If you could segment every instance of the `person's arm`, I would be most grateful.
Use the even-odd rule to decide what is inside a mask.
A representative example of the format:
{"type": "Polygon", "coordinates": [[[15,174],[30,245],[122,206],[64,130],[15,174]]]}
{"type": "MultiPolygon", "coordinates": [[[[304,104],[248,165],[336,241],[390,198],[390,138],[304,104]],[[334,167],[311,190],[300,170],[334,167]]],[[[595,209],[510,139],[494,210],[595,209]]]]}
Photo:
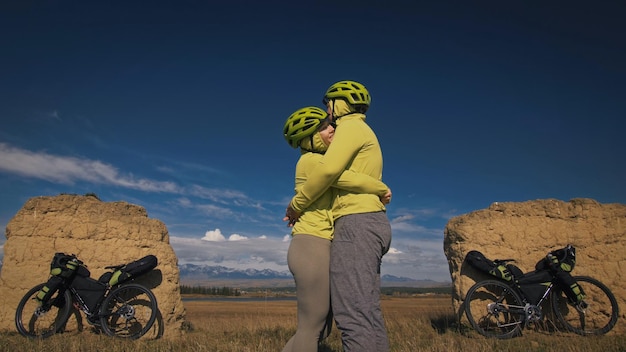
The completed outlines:
{"type": "Polygon", "coordinates": [[[352,126],[344,126],[347,128],[339,128],[337,129],[332,143],[318,165],[314,169],[298,193],[293,198],[287,210],[288,215],[298,214],[304,209],[314,202],[318,198],[338,179],[344,170],[346,170],[350,162],[359,151],[362,145],[358,133],[356,133],[350,134],[348,130],[352,126]]]}
{"type": "Polygon", "coordinates": [[[362,193],[373,194],[379,196],[386,194],[389,189],[383,182],[365,174],[355,172],[351,170],[345,170],[331,187],[340,189],[355,193],[362,193]]]}
{"type": "Polygon", "coordinates": [[[392,194],[391,190],[382,182],[370,176],[350,170],[345,170],[340,176],[336,183],[332,185],[332,187],[355,193],[364,193],[377,195],[382,203],[386,205],[390,203],[392,194]]]}

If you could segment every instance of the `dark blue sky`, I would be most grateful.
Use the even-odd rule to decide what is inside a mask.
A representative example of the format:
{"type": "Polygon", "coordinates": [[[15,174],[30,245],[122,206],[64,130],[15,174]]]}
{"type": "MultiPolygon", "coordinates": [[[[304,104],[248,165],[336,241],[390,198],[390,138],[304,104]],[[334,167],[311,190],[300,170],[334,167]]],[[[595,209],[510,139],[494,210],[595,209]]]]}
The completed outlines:
{"type": "Polygon", "coordinates": [[[103,201],[126,201],[143,206],[168,226],[179,261],[286,270],[287,229],[281,219],[293,187],[293,170],[298,154],[281,139],[282,123],[291,112],[306,105],[320,106],[323,93],[335,81],[349,79],[365,83],[373,98],[367,119],[379,136],[385,159],[384,180],[395,193],[388,211],[394,230],[393,251],[385,259],[382,272],[417,278],[449,279],[442,249],[443,229],[450,217],[485,208],[495,202],[556,198],[564,201],[583,196],[604,203],[626,203],[624,144],[626,105],[626,6],[621,2],[600,2],[444,1],[421,3],[413,1],[269,2],[236,1],[216,5],[208,1],[132,2],[41,1],[0,4],[0,158],[0,223],[4,226],[30,196],[96,192],[103,201]]]}

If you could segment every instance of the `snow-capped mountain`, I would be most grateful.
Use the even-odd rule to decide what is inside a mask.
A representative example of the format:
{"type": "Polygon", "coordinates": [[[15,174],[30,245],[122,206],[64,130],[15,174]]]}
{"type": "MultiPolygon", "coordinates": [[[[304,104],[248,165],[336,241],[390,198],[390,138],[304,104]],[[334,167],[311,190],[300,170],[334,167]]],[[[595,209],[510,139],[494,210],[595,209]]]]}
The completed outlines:
{"type": "Polygon", "coordinates": [[[189,279],[193,280],[206,279],[285,279],[291,279],[293,275],[288,271],[280,272],[268,269],[259,270],[255,269],[249,269],[241,270],[219,266],[215,266],[188,264],[183,264],[179,266],[180,275],[181,279],[189,279]]]}
{"type": "MultiPolygon", "coordinates": [[[[181,282],[185,282],[220,281],[260,280],[279,281],[293,286],[293,279],[292,274],[288,271],[279,272],[274,270],[266,269],[261,270],[253,269],[242,270],[220,266],[201,265],[189,264],[183,264],[179,266],[181,282]]],[[[403,277],[399,277],[392,275],[384,275],[380,278],[382,286],[432,287],[450,284],[430,280],[418,280],[411,278],[403,277]]]]}

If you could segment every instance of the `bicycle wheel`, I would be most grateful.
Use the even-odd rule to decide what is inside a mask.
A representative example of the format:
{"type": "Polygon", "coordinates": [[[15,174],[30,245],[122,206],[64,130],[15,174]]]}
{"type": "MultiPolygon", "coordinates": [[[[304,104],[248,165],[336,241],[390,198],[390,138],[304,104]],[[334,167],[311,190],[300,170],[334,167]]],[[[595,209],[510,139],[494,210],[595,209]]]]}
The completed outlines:
{"type": "Polygon", "coordinates": [[[139,284],[131,283],[116,288],[111,291],[104,300],[100,310],[100,321],[102,330],[108,335],[121,338],[136,339],[148,332],[154,323],[158,312],[157,302],[153,293],[149,289],[139,284]]]}
{"type": "Polygon", "coordinates": [[[481,334],[487,337],[493,337],[503,339],[518,336],[521,332],[525,317],[524,309],[524,305],[518,293],[505,283],[493,280],[487,280],[476,283],[469,289],[464,302],[466,316],[473,328],[481,334]]]}
{"type": "Polygon", "coordinates": [[[47,338],[58,332],[62,331],[69,317],[71,309],[71,296],[68,290],[59,290],[46,302],[41,304],[36,299],[37,294],[46,283],[42,283],[29,290],[20,301],[17,307],[15,318],[16,328],[21,335],[32,338],[47,338]]]}
{"type": "Polygon", "coordinates": [[[571,303],[563,291],[556,286],[552,294],[552,308],[559,322],[569,331],[582,335],[601,335],[607,333],[615,326],[619,313],[617,301],[611,291],[603,284],[599,281],[593,278],[585,276],[575,276],[574,278],[585,292],[584,305],[571,303]]]}

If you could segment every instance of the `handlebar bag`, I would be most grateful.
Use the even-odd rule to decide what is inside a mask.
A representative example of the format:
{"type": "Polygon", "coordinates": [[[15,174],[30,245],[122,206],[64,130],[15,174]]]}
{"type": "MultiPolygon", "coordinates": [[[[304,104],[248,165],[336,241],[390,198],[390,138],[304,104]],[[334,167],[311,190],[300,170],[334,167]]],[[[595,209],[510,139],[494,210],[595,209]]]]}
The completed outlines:
{"type": "Polygon", "coordinates": [[[84,277],[90,277],[90,272],[81,261],[77,259],[75,255],[69,255],[61,252],[57,252],[53,257],[50,266],[50,275],[60,277],[64,279],[71,279],[74,275],[78,275],[84,277]]]}
{"type": "Polygon", "coordinates": [[[572,272],[575,266],[576,262],[576,251],[575,247],[571,246],[566,246],[566,247],[552,251],[542,259],[536,264],[535,269],[538,270],[550,269],[555,271],[559,271],[572,272]]]}

